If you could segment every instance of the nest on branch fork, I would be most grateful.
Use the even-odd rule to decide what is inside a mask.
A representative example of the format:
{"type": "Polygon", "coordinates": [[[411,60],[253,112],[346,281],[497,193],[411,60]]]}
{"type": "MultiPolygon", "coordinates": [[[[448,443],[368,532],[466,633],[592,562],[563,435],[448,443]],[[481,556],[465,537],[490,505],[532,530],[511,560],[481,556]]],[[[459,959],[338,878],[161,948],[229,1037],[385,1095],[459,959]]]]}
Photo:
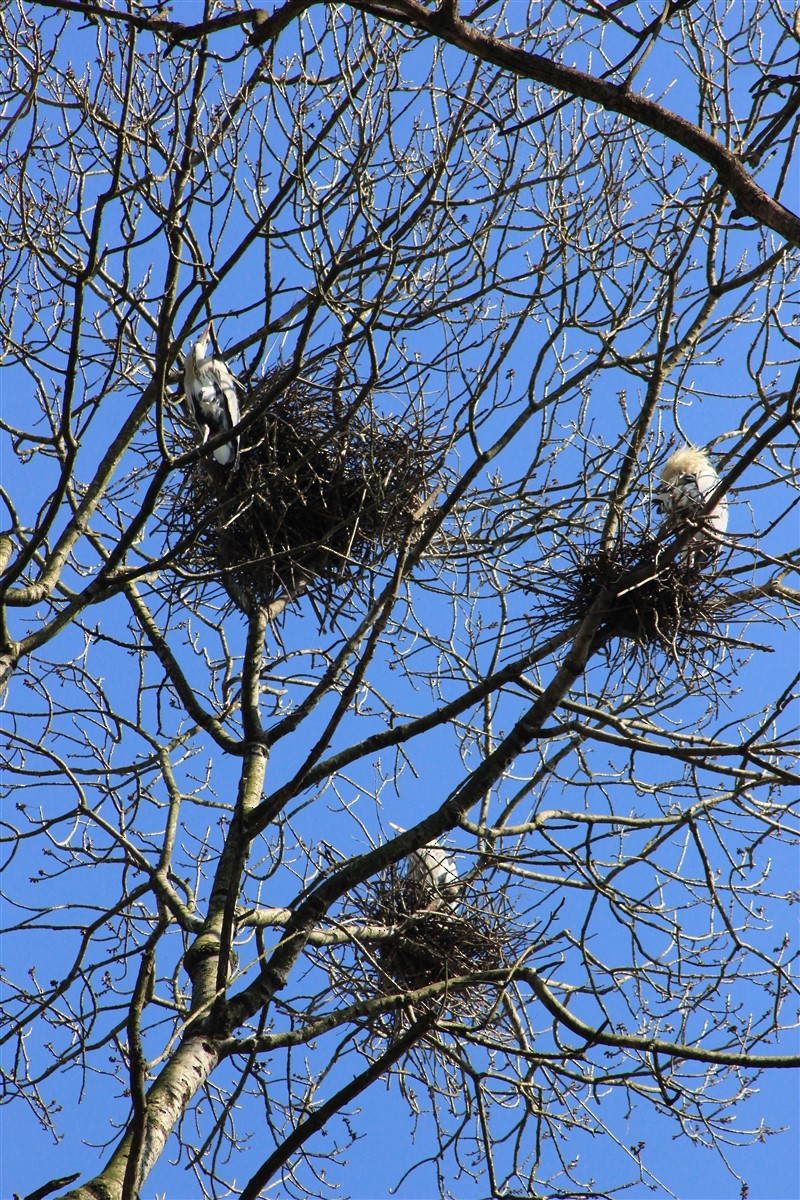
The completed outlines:
{"type": "Polygon", "coordinates": [[[369,922],[393,928],[392,936],[378,944],[376,963],[378,992],[385,995],[431,988],[431,995],[412,999],[415,1016],[445,1011],[455,1018],[479,1017],[493,1002],[494,989],[474,977],[476,973],[498,970],[514,961],[519,949],[519,934],[512,934],[508,916],[485,887],[478,896],[473,888],[466,887],[457,900],[449,901],[420,885],[396,868],[391,868],[370,887],[362,906],[362,914],[369,922]]]}
{"type": "Polygon", "coordinates": [[[206,581],[219,580],[235,604],[245,611],[306,592],[327,611],[335,600],[348,599],[370,571],[419,533],[421,513],[434,490],[442,451],[441,441],[430,435],[421,414],[401,422],[375,416],[366,401],[349,415],[332,388],[297,380],[284,384],[285,368],[277,367],[258,388],[242,399],[242,417],[254,417],[241,431],[239,464],[234,471],[220,466],[208,455],[194,465],[175,501],[173,524],[187,549],[181,556],[181,568],[206,581]]]}
{"type": "Polygon", "coordinates": [[[615,640],[627,640],[636,648],[658,648],[673,655],[701,650],[714,639],[719,616],[719,587],[700,564],[670,551],[670,544],[647,533],[637,539],[619,540],[611,549],[595,548],[573,549],[567,567],[555,573],[546,593],[539,584],[536,590],[539,615],[549,628],[566,628],[585,617],[593,603],[604,589],[609,593],[610,604],[595,635],[594,648],[606,646],[615,640]]]}

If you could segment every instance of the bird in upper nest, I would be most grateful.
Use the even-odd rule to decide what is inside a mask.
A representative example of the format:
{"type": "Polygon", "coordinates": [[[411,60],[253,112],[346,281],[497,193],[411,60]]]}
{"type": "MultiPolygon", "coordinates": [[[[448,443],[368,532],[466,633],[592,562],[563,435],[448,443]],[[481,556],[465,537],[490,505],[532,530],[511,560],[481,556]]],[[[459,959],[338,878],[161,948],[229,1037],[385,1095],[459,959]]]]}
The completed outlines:
{"type": "MultiPolygon", "coordinates": [[[[408,865],[406,877],[412,884],[415,891],[421,894],[432,892],[435,898],[432,903],[426,905],[430,908],[440,907],[443,900],[450,907],[460,891],[460,882],[454,858],[444,847],[433,841],[411,852],[408,858],[408,865]]],[[[401,833],[406,831],[401,827],[390,823],[391,827],[401,833]]]]}
{"type": "MultiPolygon", "coordinates": [[[[232,429],[238,423],[240,416],[235,380],[226,363],[219,359],[204,357],[211,337],[210,322],[199,339],[191,348],[185,362],[184,376],[186,400],[191,415],[201,433],[201,444],[205,444],[207,440],[232,429]]],[[[231,469],[237,466],[239,451],[239,438],[237,434],[213,449],[213,456],[218,463],[231,469]]]]}
{"type": "Polygon", "coordinates": [[[705,450],[685,445],[670,456],[661,472],[661,484],[655,501],[663,513],[668,527],[676,531],[688,523],[698,529],[684,551],[685,561],[690,564],[696,561],[701,565],[713,559],[719,551],[721,536],[726,532],[728,521],[728,502],[723,496],[709,513],[704,514],[703,510],[712,494],[721,481],[705,450]]]}

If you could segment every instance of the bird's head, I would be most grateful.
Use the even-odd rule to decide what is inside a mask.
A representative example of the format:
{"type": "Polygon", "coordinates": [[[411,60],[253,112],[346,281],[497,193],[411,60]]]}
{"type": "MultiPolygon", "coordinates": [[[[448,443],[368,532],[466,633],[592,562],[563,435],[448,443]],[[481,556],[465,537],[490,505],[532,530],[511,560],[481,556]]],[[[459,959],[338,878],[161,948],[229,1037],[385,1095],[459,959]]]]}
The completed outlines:
{"type": "Polygon", "coordinates": [[[696,473],[703,468],[707,469],[711,467],[710,459],[704,450],[690,446],[684,446],[672,454],[663,467],[661,477],[663,483],[668,484],[683,475],[696,473]]]}
{"type": "Polygon", "coordinates": [[[194,357],[198,360],[204,357],[210,341],[212,328],[211,322],[209,322],[194,345],[192,349],[194,357]]]}

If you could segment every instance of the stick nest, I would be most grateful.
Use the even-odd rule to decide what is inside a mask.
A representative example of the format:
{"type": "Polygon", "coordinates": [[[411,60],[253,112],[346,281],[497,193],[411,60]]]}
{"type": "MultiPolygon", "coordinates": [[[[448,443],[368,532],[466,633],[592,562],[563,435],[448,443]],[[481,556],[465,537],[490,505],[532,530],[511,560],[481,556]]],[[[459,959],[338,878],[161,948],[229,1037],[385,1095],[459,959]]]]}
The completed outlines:
{"type": "MultiPolygon", "coordinates": [[[[512,934],[510,914],[503,911],[502,897],[483,888],[479,898],[473,888],[463,887],[458,898],[450,901],[413,880],[396,868],[391,868],[373,884],[364,900],[363,915],[369,922],[392,927],[395,931],[390,939],[379,943],[376,960],[379,994],[390,995],[404,991],[415,991],[473,975],[477,972],[497,970],[513,962],[519,951],[519,935],[512,934]]],[[[414,998],[413,1005],[417,1016],[429,1011],[438,1013],[445,1009],[454,1017],[478,1016],[493,1002],[484,983],[478,982],[457,984],[443,993],[438,987],[431,997],[414,998]]]]}
{"type": "Polygon", "coordinates": [[[280,597],[309,592],[327,609],[343,593],[349,598],[369,570],[378,567],[390,553],[420,533],[419,511],[434,490],[442,453],[442,441],[430,435],[420,414],[404,424],[372,414],[366,401],[353,416],[341,415],[342,404],[334,390],[299,380],[286,384],[286,369],[279,367],[242,402],[242,416],[258,414],[241,433],[239,466],[232,472],[207,455],[194,466],[176,499],[172,524],[188,546],[181,565],[205,579],[219,579],[236,605],[246,611],[271,604],[280,597]]]}
{"type": "Polygon", "coordinates": [[[621,540],[611,549],[572,550],[570,565],[554,574],[552,584],[545,592],[537,585],[538,608],[545,624],[552,628],[565,628],[582,619],[604,588],[612,594],[611,606],[595,636],[595,647],[603,646],[616,639],[627,639],[637,647],[656,647],[671,653],[702,648],[712,639],[718,619],[718,587],[701,562],[687,556],[675,558],[668,555],[669,545],[648,533],[635,540],[621,540]]]}

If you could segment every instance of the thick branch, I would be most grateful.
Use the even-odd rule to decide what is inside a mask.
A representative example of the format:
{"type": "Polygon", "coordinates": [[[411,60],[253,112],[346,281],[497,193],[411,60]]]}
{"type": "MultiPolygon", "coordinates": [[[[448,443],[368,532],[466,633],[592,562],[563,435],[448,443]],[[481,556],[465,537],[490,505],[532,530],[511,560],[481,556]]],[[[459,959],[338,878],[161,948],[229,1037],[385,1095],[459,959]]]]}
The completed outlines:
{"type": "Polygon", "coordinates": [[[738,156],[692,123],[661,105],[627,89],[626,85],[610,83],[575,68],[559,64],[543,56],[518,48],[479,30],[458,16],[448,4],[432,11],[414,0],[388,0],[384,3],[367,0],[350,0],[350,6],[378,18],[416,27],[455,46],[483,62],[490,63],[520,78],[530,79],[579,98],[592,101],[609,111],[618,113],[671,139],[710,165],[716,172],[720,185],[734,197],[740,215],[747,215],[796,245],[800,245],[800,217],[773,198],[757,184],[738,156]]]}
{"type": "Polygon", "coordinates": [[[592,650],[596,632],[611,604],[611,596],[603,591],[597,598],[579,627],[573,642],[553,680],[505,738],[432,815],[386,845],[353,859],[316,887],[297,909],[267,967],[257,979],[232,1000],[229,1014],[231,1027],[235,1027],[267,1003],[285,984],[310,935],[332,903],[352,887],[391,863],[398,862],[421,844],[451,829],[504,773],[520,752],[536,735],[584,670],[592,650]]]}

